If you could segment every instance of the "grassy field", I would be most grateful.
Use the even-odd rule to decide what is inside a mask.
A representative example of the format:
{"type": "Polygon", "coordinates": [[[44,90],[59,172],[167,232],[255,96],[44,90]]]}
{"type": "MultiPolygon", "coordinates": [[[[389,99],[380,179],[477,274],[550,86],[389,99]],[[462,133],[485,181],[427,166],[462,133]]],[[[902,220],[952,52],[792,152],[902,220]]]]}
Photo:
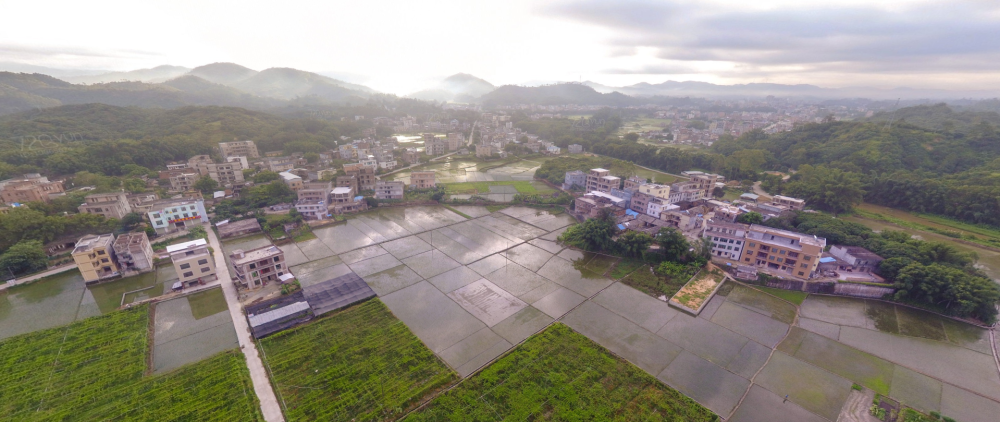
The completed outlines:
{"type": "Polygon", "coordinates": [[[658,275],[645,269],[633,272],[622,280],[621,278],[621,282],[654,297],[664,296],[669,299],[680,290],[689,280],[693,275],[693,271],[684,277],[672,278],[658,275]]]}
{"type": "Polygon", "coordinates": [[[1000,247],[1000,230],[988,226],[974,225],[954,220],[941,216],[913,213],[895,209],[868,204],[862,204],[855,209],[855,214],[865,218],[892,223],[901,226],[919,230],[927,231],[992,247],[1000,247]]]}
{"type": "Polygon", "coordinates": [[[285,408],[285,415],[288,421],[310,420],[341,421],[392,420],[429,392],[452,381],[455,375],[378,300],[371,300],[333,315],[264,339],[259,343],[265,353],[272,381],[285,408]]]}
{"type": "Polygon", "coordinates": [[[717,420],[716,416],[708,410],[624,360],[612,355],[600,346],[562,324],[554,324],[459,386],[436,398],[425,407],[407,417],[406,421],[580,420],[605,421],[609,420],[705,421],[717,420]]]}
{"type": "Polygon", "coordinates": [[[801,305],[807,296],[807,293],[799,291],[794,291],[758,286],[753,286],[755,288],[797,305],[801,305]]]}
{"type": "Polygon", "coordinates": [[[491,182],[474,182],[452,183],[441,184],[445,187],[447,194],[490,194],[489,186],[513,186],[518,193],[525,193],[534,194],[539,192],[531,181],[493,181],[491,182]]]}
{"type": "Polygon", "coordinates": [[[609,275],[612,279],[618,280],[628,275],[642,267],[646,267],[648,269],[649,266],[641,261],[628,259],[624,259],[617,262],[615,266],[612,269],[609,275]]]}
{"type": "Polygon", "coordinates": [[[163,375],[145,377],[150,316],[146,305],[87,319],[62,327],[39,331],[10,338],[0,344],[0,420],[196,420],[200,421],[263,420],[242,354],[227,352],[163,375]]]}

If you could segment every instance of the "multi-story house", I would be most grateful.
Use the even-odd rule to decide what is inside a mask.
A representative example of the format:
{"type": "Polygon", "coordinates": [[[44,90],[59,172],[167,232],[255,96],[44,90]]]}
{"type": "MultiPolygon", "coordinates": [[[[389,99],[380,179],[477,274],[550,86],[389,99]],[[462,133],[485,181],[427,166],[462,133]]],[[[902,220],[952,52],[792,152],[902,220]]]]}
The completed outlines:
{"type": "Polygon", "coordinates": [[[404,195],[404,183],[401,181],[377,181],[375,188],[375,195],[376,199],[403,199],[404,195]]]}
{"type": "Polygon", "coordinates": [[[84,203],[78,207],[79,213],[97,214],[109,218],[121,219],[126,215],[132,212],[132,208],[128,201],[128,194],[121,192],[108,193],[87,195],[84,203]]]}
{"type": "Polygon", "coordinates": [[[252,158],[256,158],[260,157],[257,147],[253,141],[236,141],[232,142],[227,142],[219,143],[220,152],[224,160],[232,156],[242,156],[252,158]]]}
{"type": "Polygon", "coordinates": [[[591,169],[587,176],[587,184],[586,189],[588,192],[592,191],[596,191],[610,194],[611,190],[619,188],[621,184],[621,179],[618,177],[610,175],[610,171],[602,168],[598,168],[596,169],[591,169]]]}
{"type": "Polygon", "coordinates": [[[648,194],[639,191],[635,191],[631,196],[629,203],[629,209],[630,209],[639,213],[646,213],[648,209],[649,203],[654,197],[648,194]]]}
{"type": "Polygon", "coordinates": [[[234,275],[243,288],[252,290],[260,288],[271,282],[280,281],[288,271],[286,267],[284,253],[276,246],[270,245],[247,251],[236,249],[229,257],[235,269],[234,275]]]}
{"type": "Polygon", "coordinates": [[[190,226],[196,226],[209,221],[204,206],[204,201],[199,199],[168,199],[155,202],[151,204],[150,209],[147,213],[148,218],[151,223],[153,228],[160,233],[165,233],[185,229],[190,226]]]}
{"type": "Polygon", "coordinates": [[[574,171],[566,172],[564,176],[564,182],[562,188],[565,190],[569,190],[575,187],[585,189],[587,184],[587,174],[579,170],[574,171]]]}
{"type": "Polygon", "coordinates": [[[579,144],[571,144],[567,146],[568,153],[573,154],[579,154],[583,152],[583,146],[579,144]]]}
{"type": "Polygon", "coordinates": [[[301,187],[297,192],[297,200],[307,200],[328,202],[330,193],[332,189],[332,182],[312,181],[310,182],[304,182],[301,187]]]}
{"type": "Polygon", "coordinates": [[[330,205],[339,204],[353,202],[355,195],[355,190],[351,187],[337,187],[332,189],[331,194],[330,205]]]}
{"type": "Polygon", "coordinates": [[[188,168],[197,171],[201,176],[208,175],[208,165],[214,163],[212,159],[209,155],[196,155],[188,159],[188,168]]]}
{"type": "Polygon", "coordinates": [[[292,173],[289,171],[285,171],[278,174],[282,177],[283,182],[291,189],[296,192],[303,188],[303,181],[301,177],[292,173]]]}
{"type": "Polygon", "coordinates": [[[805,205],[805,201],[801,199],[779,195],[775,195],[772,199],[771,203],[774,204],[787,207],[792,210],[803,210],[805,205]]]}
{"type": "Polygon", "coordinates": [[[90,284],[120,275],[112,246],[114,239],[114,235],[109,233],[100,235],[86,235],[78,240],[72,253],[73,258],[86,284],[90,284]]]}
{"type": "Polygon", "coordinates": [[[420,153],[416,148],[406,148],[402,154],[402,159],[408,163],[415,164],[419,163],[420,153]]]}
{"type": "MultiPolygon", "coordinates": [[[[375,187],[376,177],[374,168],[365,166],[359,163],[354,163],[352,164],[344,164],[344,169],[347,176],[354,176],[357,180],[357,191],[373,190],[375,187]]],[[[339,181],[338,177],[338,186],[340,186],[339,181]]]]}
{"type": "Polygon", "coordinates": [[[241,165],[237,160],[237,162],[217,163],[210,163],[206,165],[207,175],[214,180],[221,186],[231,186],[244,183],[245,181],[241,165]]]}
{"type": "Polygon", "coordinates": [[[691,178],[690,181],[696,184],[697,188],[703,192],[703,197],[710,197],[712,190],[716,187],[716,183],[725,182],[725,177],[715,174],[707,173],[695,171],[684,172],[691,178]]]}
{"type": "Polygon", "coordinates": [[[183,172],[170,177],[170,181],[171,191],[176,192],[183,192],[191,190],[193,186],[201,176],[196,172],[183,172]]]}
{"type": "Polygon", "coordinates": [[[695,201],[704,197],[704,191],[700,189],[698,183],[692,182],[678,182],[670,186],[670,190],[668,202],[672,204],[680,202],[690,202],[695,201]]]}
{"type": "Polygon", "coordinates": [[[647,183],[646,179],[644,179],[638,176],[631,176],[623,181],[623,189],[634,192],[638,190],[640,186],[647,183]]]}
{"type": "Polygon", "coordinates": [[[350,188],[354,192],[358,192],[358,181],[356,176],[338,176],[336,179],[336,187],[343,187],[350,188]]]}
{"type": "Polygon", "coordinates": [[[756,266],[786,273],[794,277],[803,278],[810,278],[815,273],[821,257],[822,252],[826,245],[826,239],[804,234],[757,225],[752,225],[747,233],[746,246],[742,255],[742,261],[756,266]]]}
{"type": "Polygon", "coordinates": [[[300,199],[296,201],[294,205],[297,212],[304,218],[308,220],[322,220],[328,215],[328,202],[321,200],[300,199]]]}
{"type": "Polygon", "coordinates": [[[729,221],[707,220],[705,226],[703,237],[711,238],[712,244],[712,255],[725,259],[736,261],[740,260],[746,239],[746,234],[750,226],[745,224],[735,223],[729,221]]]}
{"type": "Polygon", "coordinates": [[[217,279],[215,262],[205,239],[195,239],[195,240],[167,246],[166,250],[169,255],[180,282],[183,286],[193,286],[200,283],[211,281],[217,279]]]}
{"type": "Polygon", "coordinates": [[[120,235],[116,238],[113,244],[113,248],[120,271],[126,276],[135,273],[141,273],[155,270],[153,259],[154,255],[149,240],[145,232],[128,232],[120,235]]]}
{"type": "Polygon", "coordinates": [[[638,185],[638,191],[646,194],[653,197],[661,199],[665,201],[669,202],[670,190],[670,186],[650,183],[638,185]]]}
{"type": "Polygon", "coordinates": [[[49,202],[51,198],[64,195],[65,191],[62,182],[50,182],[47,178],[36,173],[26,174],[23,178],[15,179],[8,179],[0,182],[0,198],[5,203],[12,204],[17,203],[40,202],[49,202]]]}
{"type": "Polygon", "coordinates": [[[452,132],[447,134],[448,150],[451,151],[457,151],[461,146],[465,144],[464,134],[457,132],[452,132]]]}
{"type": "Polygon", "coordinates": [[[432,189],[436,187],[436,172],[432,171],[415,171],[410,173],[410,183],[411,189],[432,189]]]}
{"type": "Polygon", "coordinates": [[[264,160],[264,164],[269,171],[276,172],[280,173],[286,171],[293,169],[295,166],[295,159],[291,157],[280,157],[269,157],[264,160]]]}

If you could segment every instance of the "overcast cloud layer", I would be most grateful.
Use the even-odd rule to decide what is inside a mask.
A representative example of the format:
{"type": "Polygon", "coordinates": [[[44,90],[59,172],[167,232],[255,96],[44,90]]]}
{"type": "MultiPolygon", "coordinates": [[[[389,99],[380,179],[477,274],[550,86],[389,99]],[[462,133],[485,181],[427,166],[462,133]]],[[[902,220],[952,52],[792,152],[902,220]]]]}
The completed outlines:
{"type": "Polygon", "coordinates": [[[429,2],[382,0],[359,2],[172,2],[29,2],[0,0],[0,7],[8,18],[0,28],[0,60],[50,67],[125,70],[168,64],[192,67],[218,61],[232,61],[258,70],[278,66],[340,74],[383,91],[406,94],[459,71],[474,74],[497,84],[579,80],[591,80],[613,86],[670,80],[695,80],[719,83],[807,83],[832,87],[853,86],[1000,89],[1000,2],[983,0],[809,1],[772,0],[748,1],[625,0],[613,1],[584,0],[479,2],[444,0],[429,2]]]}

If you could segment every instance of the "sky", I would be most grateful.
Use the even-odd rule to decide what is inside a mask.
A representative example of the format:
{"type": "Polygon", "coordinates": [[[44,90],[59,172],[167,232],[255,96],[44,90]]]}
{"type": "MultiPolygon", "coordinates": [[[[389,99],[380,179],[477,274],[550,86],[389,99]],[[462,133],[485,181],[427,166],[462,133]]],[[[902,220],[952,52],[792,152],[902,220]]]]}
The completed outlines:
{"type": "Polygon", "coordinates": [[[692,80],[724,84],[756,83],[811,84],[827,87],[911,87],[953,89],[1000,89],[1000,1],[994,0],[699,0],[526,0],[480,1],[459,0],[273,1],[23,1],[0,0],[0,10],[6,18],[0,26],[0,61],[60,68],[130,70],[166,64],[191,67],[217,62],[233,62],[255,69],[289,67],[332,75],[383,91],[402,95],[426,88],[450,74],[470,73],[498,85],[551,83],[561,81],[592,81],[612,86],[692,80]]]}

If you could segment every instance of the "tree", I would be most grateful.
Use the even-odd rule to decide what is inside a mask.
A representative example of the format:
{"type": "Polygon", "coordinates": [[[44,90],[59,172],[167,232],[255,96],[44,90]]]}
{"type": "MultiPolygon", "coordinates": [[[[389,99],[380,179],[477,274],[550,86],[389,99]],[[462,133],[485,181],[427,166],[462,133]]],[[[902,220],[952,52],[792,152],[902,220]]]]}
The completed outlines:
{"type": "Polygon", "coordinates": [[[721,198],[725,196],[725,190],[721,187],[715,187],[712,191],[712,196],[716,198],[721,198]]]}
{"type": "Polygon", "coordinates": [[[644,252],[649,249],[649,247],[654,241],[652,237],[646,233],[631,231],[626,231],[621,234],[617,240],[617,248],[624,255],[628,257],[641,257],[644,252]]]}
{"type": "Polygon", "coordinates": [[[210,194],[215,191],[219,188],[218,182],[206,175],[198,179],[192,186],[196,190],[200,191],[204,194],[210,194]]]}
{"type": "Polygon", "coordinates": [[[631,132],[623,136],[626,141],[635,142],[639,140],[639,136],[637,133],[631,132]]]}
{"type": "Polygon", "coordinates": [[[153,238],[157,236],[155,229],[152,227],[147,226],[144,230],[147,235],[148,238],[153,238]]]}
{"type": "Polygon", "coordinates": [[[803,199],[811,206],[837,214],[852,210],[854,206],[861,203],[865,194],[862,183],[858,174],[820,165],[816,166],[803,165],[786,186],[785,191],[789,194],[803,199]]]}
{"type": "Polygon", "coordinates": [[[613,216],[606,210],[602,210],[601,215],[596,218],[589,219],[581,224],[573,226],[561,235],[559,239],[572,245],[591,251],[600,251],[610,249],[613,245],[612,237],[615,233],[617,229],[615,226],[613,216]]]}
{"type": "Polygon", "coordinates": [[[303,158],[306,159],[307,163],[314,163],[318,162],[319,158],[320,158],[318,153],[312,152],[308,152],[303,155],[303,158]]]}
{"type": "Polygon", "coordinates": [[[259,172],[253,176],[253,180],[255,184],[261,184],[266,183],[280,179],[280,175],[278,173],[266,170],[264,170],[259,172]]]}
{"type": "Polygon", "coordinates": [[[736,220],[737,223],[748,224],[761,224],[763,221],[763,216],[758,212],[753,211],[745,213],[739,215],[736,220]]]}
{"type": "Polygon", "coordinates": [[[136,178],[129,178],[124,181],[123,184],[124,189],[131,193],[140,193],[146,191],[146,184],[143,180],[136,178]]]}
{"type": "Polygon", "coordinates": [[[662,227],[657,235],[655,239],[661,248],[662,252],[668,260],[679,262],[684,260],[688,253],[690,248],[690,244],[680,231],[672,227],[662,227]]]}
{"type": "Polygon", "coordinates": [[[41,241],[35,240],[23,240],[12,246],[2,255],[0,255],[0,270],[4,270],[18,274],[31,272],[47,268],[47,257],[41,241]]]}
{"type": "Polygon", "coordinates": [[[143,221],[143,217],[142,214],[131,212],[133,213],[126,214],[119,222],[122,231],[125,232],[130,231],[143,221]]]}

